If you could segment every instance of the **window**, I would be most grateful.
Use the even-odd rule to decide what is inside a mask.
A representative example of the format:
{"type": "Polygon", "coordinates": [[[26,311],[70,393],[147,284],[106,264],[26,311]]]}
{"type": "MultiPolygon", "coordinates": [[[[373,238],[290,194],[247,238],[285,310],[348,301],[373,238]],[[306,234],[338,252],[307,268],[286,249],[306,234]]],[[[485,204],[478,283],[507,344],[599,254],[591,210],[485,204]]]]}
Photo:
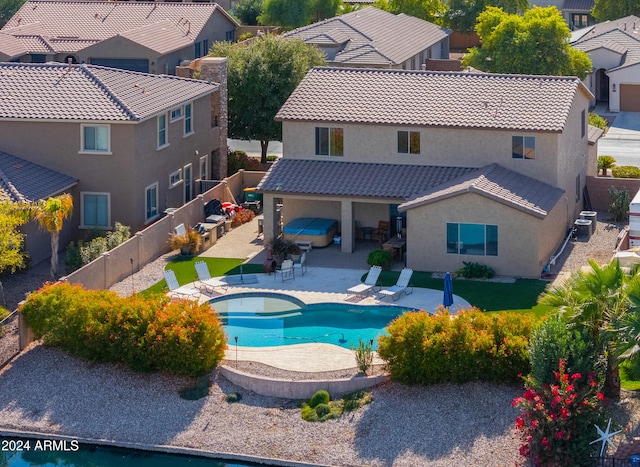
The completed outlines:
{"type": "Polygon", "coordinates": [[[167,134],[167,123],[166,114],[158,115],[158,148],[164,147],[168,145],[167,134]]]}
{"type": "Polygon", "coordinates": [[[169,187],[172,188],[181,183],[182,181],[182,169],[178,169],[178,170],[170,174],[169,181],[169,187]]]}
{"type": "Polygon", "coordinates": [[[172,109],[171,112],[171,120],[172,122],[182,118],[183,114],[182,113],[182,107],[177,107],[179,108],[172,109]]]}
{"type": "Polygon", "coordinates": [[[199,58],[202,56],[201,49],[201,42],[195,42],[195,50],[194,55],[195,53],[195,58],[199,58]]]}
{"type": "Polygon", "coordinates": [[[420,132],[408,131],[398,131],[398,153],[410,154],[420,154],[420,132]]]}
{"type": "Polygon", "coordinates": [[[498,230],[497,225],[447,223],[447,253],[454,254],[461,254],[485,256],[498,256],[498,230]]]}
{"type": "Polygon", "coordinates": [[[234,29],[227,31],[225,36],[225,40],[229,42],[233,42],[235,39],[235,29],[234,29]]]}
{"type": "Polygon", "coordinates": [[[191,201],[192,197],[192,164],[184,165],[183,175],[184,173],[184,203],[191,201]]]}
{"type": "Polygon", "coordinates": [[[107,125],[82,125],[82,129],[81,134],[82,138],[81,145],[81,152],[102,153],[106,153],[110,152],[110,127],[107,125]]]}
{"type": "Polygon", "coordinates": [[[316,155],[343,156],[344,154],[343,139],[343,128],[338,128],[316,127],[316,155]]]}
{"type": "Polygon", "coordinates": [[[83,227],[100,228],[110,228],[110,195],[107,193],[97,193],[83,192],[81,195],[81,224],[83,227]]]}
{"type": "Polygon", "coordinates": [[[580,199],[581,189],[581,178],[579,173],[576,178],[576,191],[575,196],[576,194],[576,201],[577,203],[580,199]]]}
{"type": "Polygon", "coordinates": [[[523,136],[512,136],[512,158],[517,159],[528,159],[532,160],[535,159],[535,137],[523,136]]]}
{"type": "Polygon", "coordinates": [[[203,39],[202,43],[203,45],[203,55],[207,55],[209,50],[209,40],[207,39],[203,39]]]}
{"type": "Polygon", "coordinates": [[[192,104],[190,103],[191,104],[186,104],[184,107],[184,134],[187,135],[193,133],[192,124],[192,104]]]}
{"type": "Polygon", "coordinates": [[[158,208],[158,184],[157,182],[145,188],[145,209],[146,215],[145,219],[147,222],[151,220],[159,215],[158,208]]]}
{"type": "Polygon", "coordinates": [[[200,179],[203,180],[207,180],[208,178],[208,161],[209,157],[210,156],[206,155],[200,158],[200,179]]]}
{"type": "Polygon", "coordinates": [[[581,115],[581,137],[585,138],[584,137],[586,133],[586,111],[584,110],[582,110],[581,115]]]}

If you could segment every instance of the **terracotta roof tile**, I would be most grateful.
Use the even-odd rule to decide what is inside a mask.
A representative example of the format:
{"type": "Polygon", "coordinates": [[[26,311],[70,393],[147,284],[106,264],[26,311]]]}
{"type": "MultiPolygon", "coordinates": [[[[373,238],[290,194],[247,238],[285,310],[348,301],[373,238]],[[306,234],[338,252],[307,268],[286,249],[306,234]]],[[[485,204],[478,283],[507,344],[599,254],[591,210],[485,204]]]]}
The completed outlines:
{"type": "Polygon", "coordinates": [[[27,53],[27,50],[20,40],[10,35],[6,34],[0,33],[0,59],[7,61],[11,60],[27,53]]]}
{"type": "Polygon", "coordinates": [[[443,185],[433,188],[422,196],[400,205],[398,209],[402,212],[414,208],[463,194],[471,192],[524,212],[535,217],[544,218],[563,196],[565,191],[519,173],[507,169],[497,164],[490,165],[466,174],[443,185]]]}
{"type": "Polygon", "coordinates": [[[449,127],[506,129],[513,130],[562,132],[576,93],[583,92],[588,98],[594,98],[577,78],[524,75],[507,75],[461,72],[440,72],[321,67],[311,69],[276,115],[276,120],[288,120],[449,127]]]}
{"type": "Polygon", "coordinates": [[[129,121],[137,121],[154,115],[188,101],[215,91],[218,85],[210,83],[171,76],[146,74],[91,65],[39,64],[13,63],[0,63],[0,119],[31,119],[129,121]]]}
{"type": "Polygon", "coordinates": [[[588,143],[589,145],[593,145],[601,138],[604,133],[605,132],[601,129],[591,125],[588,125],[588,131],[587,135],[588,139],[588,143]]]}
{"type": "MultiPolygon", "coordinates": [[[[577,49],[587,52],[591,52],[600,48],[609,50],[617,53],[621,55],[620,62],[618,66],[610,68],[611,71],[621,67],[625,67],[640,62],[640,37],[637,36],[640,32],[638,28],[635,33],[630,30],[626,31],[619,28],[614,28],[603,32],[599,34],[588,34],[578,42],[571,44],[577,49]]],[[[637,23],[637,27],[640,28],[640,17],[637,23]]]]}
{"type": "Polygon", "coordinates": [[[17,157],[4,152],[0,151],[0,197],[8,198],[12,201],[34,201],[47,198],[61,193],[77,183],[77,179],[17,157]]]}

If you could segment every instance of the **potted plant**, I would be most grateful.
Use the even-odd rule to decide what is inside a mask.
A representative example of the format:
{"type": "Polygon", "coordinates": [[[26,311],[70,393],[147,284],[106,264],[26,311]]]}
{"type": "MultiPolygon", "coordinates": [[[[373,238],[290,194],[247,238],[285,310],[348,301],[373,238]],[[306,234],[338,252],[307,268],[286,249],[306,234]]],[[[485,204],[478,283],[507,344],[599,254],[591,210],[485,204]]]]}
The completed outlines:
{"type": "Polygon", "coordinates": [[[184,235],[171,234],[169,241],[169,245],[172,250],[179,249],[182,255],[195,255],[199,250],[202,243],[202,238],[198,231],[188,227],[184,235]]]}
{"type": "Polygon", "coordinates": [[[288,258],[293,260],[295,262],[296,255],[299,262],[302,252],[296,243],[281,236],[270,240],[268,244],[271,248],[273,253],[274,259],[279,266],[282,262],[282,261],[288,258]]]}

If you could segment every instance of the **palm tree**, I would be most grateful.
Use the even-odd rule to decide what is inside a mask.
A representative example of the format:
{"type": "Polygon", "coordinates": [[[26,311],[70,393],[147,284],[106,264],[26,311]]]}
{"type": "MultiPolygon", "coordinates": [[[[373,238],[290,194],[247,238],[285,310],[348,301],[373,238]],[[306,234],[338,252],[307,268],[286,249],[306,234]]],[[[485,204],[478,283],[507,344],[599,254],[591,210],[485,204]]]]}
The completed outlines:
{"type": "Polygon", "coordinates": [[[71,195],[65,193],[59,196],[39,201],[36,206],[35,217],[40,227],[48,231],[51,236],[51,266],[50,270],[51,278],[54,280],[57,272],[58,258],[59,233],[62,229],[64,220],[71,214],[73,207],[73,200],[71,195]]]}
{"type": "Polygon", "coordinates": [[[615,349],[620,336],[619,331],[623,319],[631,306],[626,289],[627,284],[637,280],[635,275],[626,274],[619,266],[619,262],[615,261],[604,267],[600,267],[594,260],[589,260],[591,270],[575,272],[562,286],[553,287],[543,293],[538,303],[551,306],[566,314],[569,322],[586,328],[597,349],[607,358],[607,369],[605,378],[604,391],[605,395],[612,398],[619,398],[620,392],[620,381],[618,371],[619,355],[615,349]]]}

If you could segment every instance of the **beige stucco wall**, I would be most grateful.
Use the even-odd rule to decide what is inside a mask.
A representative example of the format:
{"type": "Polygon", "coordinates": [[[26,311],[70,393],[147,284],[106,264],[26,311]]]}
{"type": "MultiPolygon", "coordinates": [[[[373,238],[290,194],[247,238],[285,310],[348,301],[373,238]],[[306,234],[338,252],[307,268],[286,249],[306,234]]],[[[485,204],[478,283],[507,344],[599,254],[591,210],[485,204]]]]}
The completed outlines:
{"type": "Polygon", "coordinates": [[[415,208],[407,212],[407,266],[416,270],[427,271],[455,271],[463,266],[463,261],[476,262],[493,268],[498,275],[507,275],[521,277],[539,277],[543,267],[549,260],[565,231],[562,220],[564,206],[561,202],[546,219],[542,220],[520,211],[492,201],[472,192],[452,198],[415,208]],[[498,225],[498,256],[485,256],[446,254],[446,226],[448,222],[498,225]]]}
{"type": "Polygon", "coordinates": [[[640,84],[640,64],[636,64],[619,70],[608,73],[609,77],[609,109],[613,112],[620,112],[620,86],[623,84],[640,84]],[[613,89],[614,84],[616,90],[614,93],[613,89]]]}

